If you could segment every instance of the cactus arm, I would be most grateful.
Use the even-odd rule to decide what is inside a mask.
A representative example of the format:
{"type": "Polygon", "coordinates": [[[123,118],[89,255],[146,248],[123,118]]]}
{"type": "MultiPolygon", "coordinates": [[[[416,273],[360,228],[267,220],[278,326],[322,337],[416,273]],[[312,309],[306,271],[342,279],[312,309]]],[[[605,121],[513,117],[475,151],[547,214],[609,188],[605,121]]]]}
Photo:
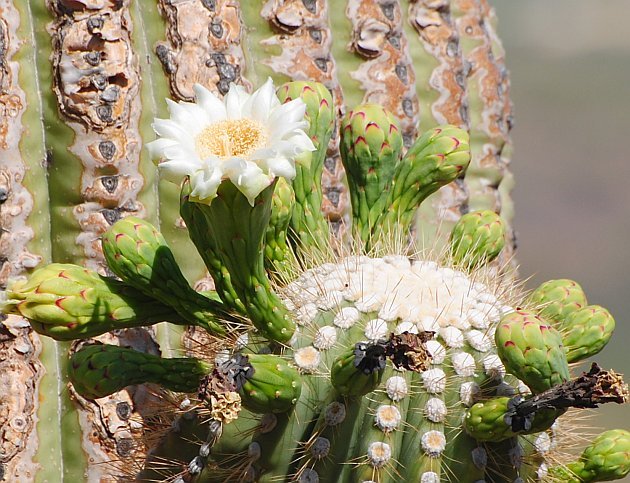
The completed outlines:
{"type": "MultiPolygon", "coordinates": [[[[2,218],[2,255],[6,260],[0,278],[3,288],[7,277],[22,275],[25,270],[51,258],[49,196],[46,176],[49,142],[53,141],[44,133],[45,123],[56,118],[48,60],[50,52],[50,40],[41,25],[51,18],[43,3],[9,2],[3,8],[3,71],[0,76],[4,99],[10,100],[10,104],[3,103],[3,113],[12,113],[1,121],[3,134],[0,151],[3,195],[2,218]],[[21,161],[25,169],[23,175],[12,171],[21,161]],[[22,238],[25,234],[31,238],[24,247],[22,238]],[[22,134],[14,132],[12,126],[19,127],[22,134]],[[6,248],[16,253],[4,253],[6,248]],[[20,62],[18,71],[15,62],[20,62]]],[[[4,363],[0,365],[6,381],[19,385],[6,394],[13,394],[9,399],[3,399],[3,418],[23,425],[18,434],[3,424],[3,435],[0,439],[0,452],[4,455],[0,465],[5,478],[17,480],[28,474],[58,482],[65,477],[80,478],[87,463],[78,441],[71,436],[78,432],[76,417],[66,391],[64,370],[66,347],[48,338],[40,339],[27,328],[14,333],[17,337],[5,342],[0,358],[9,364],[7,372],[4,363]],[[32,416],[37,412],[37,427],[33,429],[32,416]],[[12,342],[22,349],[12,351],[12,342]]],[[[24,320],[11,315],[6,323],[24,320]]]]}

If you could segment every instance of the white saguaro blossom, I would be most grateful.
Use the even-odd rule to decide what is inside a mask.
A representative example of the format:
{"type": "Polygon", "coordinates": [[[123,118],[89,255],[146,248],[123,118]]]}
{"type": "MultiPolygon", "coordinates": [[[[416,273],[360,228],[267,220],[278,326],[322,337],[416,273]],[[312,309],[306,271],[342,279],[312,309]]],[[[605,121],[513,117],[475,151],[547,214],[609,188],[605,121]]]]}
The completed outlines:
{"type": "Polygon", "coordinates": [[[185,177],[189,177],[191,185],[191,200],[209,204],[216,195],[219,184],[225,179],[229,179],[247,198],[252,206],[255,198],[279,176],[291,179],[295,176],[295,158],[304,152],[315,150],[314,146],[305,131],[309,124],[304,118],[306,106],[300,98],[281,104],[278,98],[272,81],[270,77],[263,86],[252,94],[247,93],[243,87],[232,84],[223,101],[201,85],[194,85],[196,103],[167,101],[171,119],[156,119],[152,126],[159,138],[147,144],[152,157],[159,161],[158,167],[162,177],[179,185],[185,177]]]}

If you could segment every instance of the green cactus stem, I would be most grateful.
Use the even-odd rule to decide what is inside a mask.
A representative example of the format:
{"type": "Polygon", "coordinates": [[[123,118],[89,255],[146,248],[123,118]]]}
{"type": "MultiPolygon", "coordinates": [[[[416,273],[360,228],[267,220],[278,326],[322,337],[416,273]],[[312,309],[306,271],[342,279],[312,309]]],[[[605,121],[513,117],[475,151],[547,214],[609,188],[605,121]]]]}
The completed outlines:
{"type": "MultiPolygon", "coordinates": [[[[256,199],[253,207],[244,195],[229,180],[220,184],[217,196],[210,204],[199,203],[188,200],[187,185],[184,186],[181,204],[181,213],[187,225],[196,227],[191,233],[191,238],[201,253],[207,252],[206,247],[220,260],[220,265],[225,266],[231,276],[231,283],[252,322],[262,335],[274,341],[281,342],[289,341],[295,329],[295,324],[292,320],[288,311],[278,296],[272,291],[264,266],[264,246],[263,242],[271,214],[272,197],[275,183],[264,190],[256,199]]],[[[215,281],[223,276],[216,271],[217,263],[209,263],[208,268],[215,281]]]]}
{"type": "Polygon", "coordinates": [[[236,318],[230,314],[225,306],[198,293],[191,288],[181,272],[168,245],[161,234],[147,221],[134,217],[127,217],[115,223],[103,236],[103,252],[111,270],[128,284],[150,297],[154,298],[171,307],[192,324],[200,326],[213,335],[226,335],[226,324],[219,319],[237,322],[236,318]]]}
{"type": "Polygon", "coordinates": [[[117,329],[147,326],[164,321],[184,325],[189,324],[174,309],[161,303],[130,286],[114,279],[102,276],[97,273],[76,265],[54,263],[34,271],[27,280],[18,280],[11,285],[7,292],[8,299],[4,307],[5,312],[19,314],[30,319],[32,327],[39,333],[57,340],[73,340],[93,337],[117,329]]]}
{"type": "Polygon", "coordinates": [[[549,469],[549,475],[558,480],[570,483],[584,483],[622,479],[630,473],[630,432],[620,429],[616,429],[603,432],[597,436],[590,445],[586,447],[578,460],[563,466],[554,466],[549,469]]]}
{"type": "Polygon", "coordinates": [[[455,225],[451,233],[450,244],[450,253],[455,264],[463,266],[469,269],[483,265],[495,259],[499,254],[505,245],[505,225],[498,214],[489,210],[482,210],[468,213],[462,216],[455,225]]]}
{"type": "Polygon", "coordinates": [[[534,392],[542,392],[557,384],[561,384],[569,379],[569,369],[560,334],[543,320],[534,314],[522,310],[518,310],[504,316],[499,323],[495,335],[497,352],[507,370],[523,381],[534,392]]]}
{"type": "Polygon", "coordinates": [[[203,361],[191,358],[179,358],[167,359],[151,354],[140,352],[127,348],[101,344],[85,345],[70,357],[69,373],[70,379],[78,393],[89,399],[101,398],[114,393],[129,385],[149,382],[158,384],[173,391],[190,393],[198,390],[201,379],[211,371],[211,366],[203,361]]]}

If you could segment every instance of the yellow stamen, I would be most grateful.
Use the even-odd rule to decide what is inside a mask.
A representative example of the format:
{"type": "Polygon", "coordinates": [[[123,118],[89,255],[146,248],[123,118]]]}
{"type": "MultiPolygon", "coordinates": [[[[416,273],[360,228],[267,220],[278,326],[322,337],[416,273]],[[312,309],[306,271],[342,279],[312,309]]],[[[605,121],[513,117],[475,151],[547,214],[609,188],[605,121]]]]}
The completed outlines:
{"type": "Polygon", "coordinates": [[[268,138],[268,134],[266,128],[261,124],[251,119],[240,119],[236,120],[225,120],[217,122],[205,128],[196,138],[196,150],[199,156],[203,159],[210,155],[218,156],[221,158],[226,158],[232,156],[245,157],[249,155],[257,149],[265,145],[268,138]]]}

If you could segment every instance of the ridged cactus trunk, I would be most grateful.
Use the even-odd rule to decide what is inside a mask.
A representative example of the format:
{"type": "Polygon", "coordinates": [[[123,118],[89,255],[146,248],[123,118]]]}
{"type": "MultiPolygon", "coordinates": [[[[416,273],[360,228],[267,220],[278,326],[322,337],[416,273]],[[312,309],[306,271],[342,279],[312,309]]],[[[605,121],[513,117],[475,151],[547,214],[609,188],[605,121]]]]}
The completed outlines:
{"type": "MultiPolygon", "coordinates": [[[[0,332],[0,481],[113,481],[135,477],[192,481],[246,480],[353,481],[511,481],[542,476],[545,431],[564,410],[546,391],[571,383],[566,365],[600,350],[615,324],[604,309],[580,302],[576,314],[548,315],[563,336],[547,334],[547,322],[536,323],[539,347],[557,354],[543,369],[531,361],[539,380],[518,372],[518,352],[495,349],[494,336],[501,316],[524,319],[538,315],[513,311],[525,298],[512,286],[510,270],[494,282],[494,273],[512,257],[509,151],[511,118],[507,76],[491,10],[485,1],[270,0],[263,2],[211,0],[173,1],[0,0],[0,247],[2,287],[12,280],[0,332]],[[168,116],[165,99],[200,102],[198,84],[223,97],[234,83],[250,91],[269,77],[286,86],[278,90],[279,101],[303,100],[312,147],[297,155],[295,174],[276,164],[264,173],[282,176],[251,199],[238,178],[222,182],[215,196],[199,197],[193,186],[160,182],[146,143],[154,140],[153,118],[168,116]],[[544,399],[537,407],[525,393],[532,391],[544,399]],[[102,347],[70,341],[88,338],[102,347]],[[524,392],[525,402],[514,400],[514,391],[524,392]],[[416,305],[398,303],[412,294],[416,305]]],[[[590,481],[623,474],[629,436],[620,431],[597,439],[577,462],[553,466],[548,473],[590,481]]],[[[580,400],[587,406],[626,396],[615,374],[593,371],[589,384],[610,380],[599,399],[580,400]]],[[[205,140],[205,148],[235,155],[235,140],[227,130],[205,140]]],[[[563,301],[544,292],[526,306],[533,312],[563,301]]]]}

